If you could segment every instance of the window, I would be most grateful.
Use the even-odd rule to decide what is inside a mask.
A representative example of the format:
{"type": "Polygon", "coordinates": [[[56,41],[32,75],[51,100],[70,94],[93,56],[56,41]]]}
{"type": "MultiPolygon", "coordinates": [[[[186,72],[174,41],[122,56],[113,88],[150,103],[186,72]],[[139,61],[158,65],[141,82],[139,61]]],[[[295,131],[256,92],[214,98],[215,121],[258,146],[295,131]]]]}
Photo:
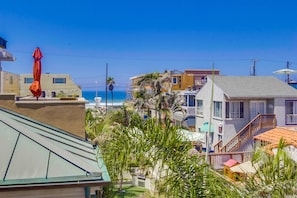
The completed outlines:
{"type": "Polygon", "coordinates": [[[214,105],[213,112],[214,117],[217,117],[222,118],[222,102],[214,101],[214,105]]]}
{"type": "Polygon", "coordinates": [[[207,81],[207,77],[201,77],[201,83],[205,84],[207,81]]]}
{"type": "Polygon", "coordinates": [[[244,116],[244,103],[242,102],[226,102],[226,118],[243,118],[244,116]]]}
{"type": "Polygon", "coordinates": [[[33,78],[29,77],[28,78],[24,78],[24,83],[27,84],[32,83],[33,82],[33,78]]]}
{"type": "Polygon", "coordinates": [[[218,141],[222,140],[222,135],[218,134],[218,141]]]}
{"type": "Polygon", "coordinates": [[[203,100],[197,100],[197,115],[203,115],[203,100]]]}
{"type": "Polygon", "coordinates": [[[178,78],[177,77],[173,77],[172,80],[173,85],[174,84],[178,84],[178,78]]]}
{"type": "Polygon", "coordinates": [[[194,107],[195,105],[195,95],[189,95],[189,105],[190,107],[194,107]]]}
{"type": "Polygon", "coordinates": [[[183,104],[181,105],[186,106],[188,105],[188,99],[187,95],[182,96],[184,97],[183,102],[183,104]]]}
{"type": "Polygon", "coordinates": [[[13,84],[13,76],[10,76],[10,84],[13,84]]]}
{"type": "Polygon", "coordinates": [[[53,84],[66,84],[66,78],[53,78],[53,84]]]}
{"type": "Polygon", "coordinates": [[[297,124],[297,101],[287,101],[285,102],[286,108],[286,124],[297,124]]]}

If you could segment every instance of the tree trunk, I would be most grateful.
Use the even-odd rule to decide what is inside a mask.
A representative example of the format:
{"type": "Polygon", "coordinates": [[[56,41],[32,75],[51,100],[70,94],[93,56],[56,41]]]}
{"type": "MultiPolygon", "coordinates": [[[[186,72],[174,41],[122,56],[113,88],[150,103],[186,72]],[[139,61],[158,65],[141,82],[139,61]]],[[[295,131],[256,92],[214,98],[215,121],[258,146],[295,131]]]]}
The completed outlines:
{"type": "Polygon", "coordinates": [[[112,97],[112,108],[113,106],[113,101],[114,97],[113,94],[113,90],[111,91],[112,97]]]}
{"type": "Polygon", "coordinates": [[[119,189],[119,193],[122,194],[123,188],[123,173],[121,173],[120,176],[120,180],[119,189]]]}

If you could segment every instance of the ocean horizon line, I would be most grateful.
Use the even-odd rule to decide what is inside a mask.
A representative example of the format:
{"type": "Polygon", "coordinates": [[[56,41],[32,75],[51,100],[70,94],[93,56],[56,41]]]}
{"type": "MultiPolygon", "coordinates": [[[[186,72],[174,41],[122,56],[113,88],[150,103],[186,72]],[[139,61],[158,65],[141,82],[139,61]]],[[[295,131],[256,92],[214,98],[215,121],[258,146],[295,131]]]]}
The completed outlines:
{"type": "MultiPolygon", "coordinates": [[[[100,90],[86,89],[82,89],[82,92],[97,92],[95,91],[100,92],[106,92],[105,88],[104,90],[100,90]]],[[[127,92],[127,90],[123,89],[125,90],[113,90],[113,92],[127,92]]],[[[109,90],[107,90],[107,92],[112,92],[109,90]]]]}
{"type": "Polygon", "coordinates": [[[121,103],[127,100],[128,95],[127,94],[125,91],[114,91],[112,95],[109,90],[106,95],[106,92],[104,91],[82,91],[82,95],[85,99],[89,101],[89,103],[95,103],[95,99],[97,96],[100,100],[99,103],[106,103],[106,99],[108,102],[108,103],[112,103],[113,100],[113,103],[121,103]]]}

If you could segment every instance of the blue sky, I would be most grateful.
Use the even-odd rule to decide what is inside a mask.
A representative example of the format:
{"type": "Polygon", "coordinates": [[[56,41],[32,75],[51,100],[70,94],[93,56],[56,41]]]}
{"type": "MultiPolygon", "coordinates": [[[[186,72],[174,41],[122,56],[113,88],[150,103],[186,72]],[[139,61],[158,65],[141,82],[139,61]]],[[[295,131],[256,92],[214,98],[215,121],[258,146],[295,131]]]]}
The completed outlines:
{"type": "MultiPolygon", "coordinates": [[[[257,59],[256,66],[256,75],[275,76],[284,80],[284,76],[276,75],[272,72],[286,67],[286,62],[290,61],[290,68],[297,69],[297,1],[291,0],[276,1],[260,0],[228,0],[224,1],[218,0],[209,1],[191,0],[149,0],[128,0],[124,1],[116,0],[103,1],[99,0],[72,1],[64,0],[0,0],[0,37],[7,40],[7,50],[16,57],[16,62],[2,62],[2,66],[5,71],[16,73],[31,73],[33,65],[32,52],[39,46],[44,56],[42,60],[43,73],[69,73],[74,81],[82,86],[83,90],[96,88],[96,81],[100,89],[104,90],[105,80],[105,67],[108,62],[108,76],[112,76],[116,82],[115,89],[124,89],[128,86],[130,77],[145,73],[162,72],[166,70],[205,69],[212,69],[212,64],[225,75],[250,75],[250,68],[253,63],[252,59],[257,59]]],[[[297,80],[297,75],[291,75],[292,78],[297,80]]]]}

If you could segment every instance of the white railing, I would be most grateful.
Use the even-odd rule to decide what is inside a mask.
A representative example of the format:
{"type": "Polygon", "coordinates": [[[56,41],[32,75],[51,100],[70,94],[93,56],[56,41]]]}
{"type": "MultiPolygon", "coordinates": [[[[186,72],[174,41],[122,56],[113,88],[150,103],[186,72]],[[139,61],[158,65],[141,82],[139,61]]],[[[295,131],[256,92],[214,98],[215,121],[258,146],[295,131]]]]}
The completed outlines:
{"type": "Polygon", "coordinates": [[[187,114],[190,115],[195,115],[195,107],[187,107],[187,114]]]}
{"type": "Polygon", "coordinates": [[[286,124],[297,124],[297,114],[287,114],[286,117],[286,124]]]}

